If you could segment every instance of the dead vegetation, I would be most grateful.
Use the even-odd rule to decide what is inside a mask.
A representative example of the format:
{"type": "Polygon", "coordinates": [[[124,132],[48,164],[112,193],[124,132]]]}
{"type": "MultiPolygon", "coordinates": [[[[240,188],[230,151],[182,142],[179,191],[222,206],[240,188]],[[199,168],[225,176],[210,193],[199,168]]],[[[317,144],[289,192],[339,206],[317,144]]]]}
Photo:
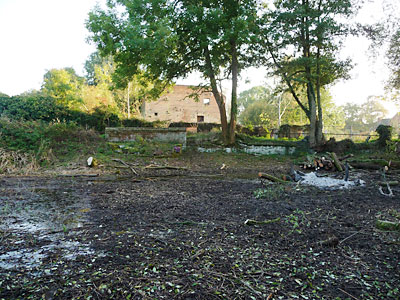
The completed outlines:
{"type": "Polygon", "coordinates": [[[7,149],[0,148],[0,174],[23,174],[25,175],[37,170],[39,166],[35,156],[31,154],[27,153],[23,153],[19,151],[5,150],[7,149]]]}

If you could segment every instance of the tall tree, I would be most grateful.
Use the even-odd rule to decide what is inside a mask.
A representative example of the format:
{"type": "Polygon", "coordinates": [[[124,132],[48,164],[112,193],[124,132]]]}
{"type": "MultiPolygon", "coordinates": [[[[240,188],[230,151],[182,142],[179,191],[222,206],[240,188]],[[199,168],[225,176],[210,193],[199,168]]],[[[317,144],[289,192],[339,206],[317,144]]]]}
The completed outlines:
{"type": "Polygon", "coordinates": [[[325,0],[278,0],[274,2],[275,6],[265,17],[265,44],[271,59],[269,65],[273,67],[276,73],[283,78],[295,100],[305,113],[310,122],[310,146],[315,146],[323,141],[323,112],[321,100],[321,91],[323,87],[339,78],[346,78],[350,65],[348,60],[342,61],[337,58],[338,50],[340,46],[340,38],[350,33],[348,26],[344,22],[340,24],[339,20],[344,20],[351,17],[358,8],[349,0],[339,0],[335,1],[325,0]],[[300,86],[305,88],[307,96],[307,103],[303,104],[297,92],[300,86]]]}
{"type": "Polygon", "coordinates": [[[84,82],[83,78],[78,76],[73,68],[64,68],[62,69],[51,69],[45,73],[41,91],[42,91],[44,95],[54,98],[58,104],[65,105],[71,108],[74,108],[82,102],[82,89],[84,82]]]}
{"type": "Polygon", "coordinates": [[[391,75],[390,79],[388,83],[388,87],[392,90],[400,90],[400,25],[398,29],[396,32],[395,31],[391,37],[388,51],[387,52],[387,56],[389,60],[389,64],[391,71],[391,75]]]}
{"type": "Polygon", "coordinates": [[[238,100],[239,110],[240,110],[239,119],[242,124],[249,125],[264,125],[269,127],[270,129],[275,128],[279,128],[282,122],[293,124],[297,124],[298,122],[299,108],[293,105],[293,100],[290,95],[281,90],[280,87],[273,90],[264,86],[257,86],[240,93],[238,100]]]}
{"type": "Polygon", "coordinates": [[[126,87],[123,78],[115,73],[116,65],[112,56],[107,56],[103,57],[96,51],[90,55],[85,64],[85,75],[88,86],[85,86],[83,100],[85,109],[91,110],[99,105],[106,106],[117,107],[121,112],[129,118],[131,114],[139,117],[140,107],[144,101],[150,101],[156,99],[164,89],[167,87],[165,83],[158,80],[152,80],[147,77],[141,72],[132,76],[126,87]]]}
{"type": "Polygon", "coordinates": [[[382,48],[382,44],[388,41],[388,48],[386,53],[388,60],[388,65],[391,71],[390,77],[387,83],[387,89],[396,93],[397,102],[400,102],[398,96],[400,89],[400,3],[396,0],[383,0],[382,5],[384,9],[386,19],[379,24],[375,25],[372,30],[366,31],[369,33],[369,37],[373,39],[376,48],[382,48]]]}
{"type": "Polygon", "coordinates": [[[354,104],[348,103],[342,107],[343,111],[345,115],[345,129],[353,133],[362,132],[366,132],[368,133],[375,130],[378,125],[378,122],[384,118],[387,112],[380,99],[376,97],[369,97],[365,103],[361,104],[354,104]]]}
{"type": "MultiPolygon", "coordinates": [[[[92,34],[91,38],[103,55],[113,55],[116,63],[116,75],[122,78],[129,78],[143,70],[145,75],[153,79],[157,78],[167,81],[186,76],[198,70],[206,80],[219,106],[224,142],[232,145],[235,141],[235,127],[237,115],[237,87],[239,74],[242,69],[255,63],[251,45],[258,39],[257,31],[258,5],[258,0],[118,0],[109,0],[107,10],[103,10],[97,7],[90,13],[87,27],[92,34]],[[225,101],[218,80],[229,76],[232,84],[230,122],[227,118],[225,101]]],[[[130,80],[126,79],[125,84],[130,80]]]]}
{"type": "Polygon", "coordinates": [[[9,96],[7,94],[0,92],[0,98],[9,98],[9,96]]]}
{"type": "MultiPolygon", "coordinates": [[[[241,93],[238,102],[243,109],[239,115],[239,119],[242,124],[249,125],[265,125],[271,128],[279,128],[281,124],[302,125],[308,123],[304,112],[293,98],[292,93],[286,88],[280,85],[273,90],[263,87],[255,87],[241,93]],[[246,105],[241,104],[245,101],[246,105]]],[[[325,88],[321,88],[321,101],[324,115],[325,125],[331,129],[335,126],[335,129],[344,127],[344,116],[340,108],[335,105],[329,92],[325,88]]],[[[296,90],[298,97],[302,103],[307,103],[307,97],[306,88],[296,90]]]]}

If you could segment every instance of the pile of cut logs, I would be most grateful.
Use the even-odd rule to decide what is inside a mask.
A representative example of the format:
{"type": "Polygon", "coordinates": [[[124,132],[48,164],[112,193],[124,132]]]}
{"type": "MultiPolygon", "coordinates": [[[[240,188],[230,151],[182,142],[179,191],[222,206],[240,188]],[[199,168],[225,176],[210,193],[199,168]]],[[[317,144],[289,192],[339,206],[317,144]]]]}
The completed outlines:
{"type": "Polygon", "coordinates": [[[342,157],[338,158],[336,154],[332,152],[333,153],[328,153],[324,156],[309,156],[307,157],[307,161],[305,162],[300,163],[300,167],[303,169],[310,170],[310,169],[314,170],[318,170],[322,169],[328,171],[343,171],[344,169],[343,161],[353,156],[352,154],[342,157]]]}

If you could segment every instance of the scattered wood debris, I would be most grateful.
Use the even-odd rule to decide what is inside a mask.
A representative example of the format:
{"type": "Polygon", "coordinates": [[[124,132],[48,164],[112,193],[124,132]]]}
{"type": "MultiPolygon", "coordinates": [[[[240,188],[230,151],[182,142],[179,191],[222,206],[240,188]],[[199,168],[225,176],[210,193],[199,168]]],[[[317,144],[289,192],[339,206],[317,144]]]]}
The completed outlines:
{"type": "Polygon", "coordinates": [[[148,169],[163,169],[180,170],[187,170],[187,168],[183,167],[179,167],[167,165],[159,165],[151,164],[143,168],[148,169]]]}
{"type": "Polygon", "coordinates": [[[139,175],[134,168],[122,160],[120,159],[112,159],[112,161],[118,162],[129,168],[134,175],[139,176],[139,175]]]}
{"type": "Polygon", "coordinates": [[[300,163],[300,167],[307,170],[313,169],[314,170],[318,170],[322,169],[328,171],[337,171],[342,172],[343,170],[343,165],[342,161],[346,160],[348,158],[352,157],[352,155],[349,155],[344,157],[340,159],[337,156],[334,152],[322,156],[312,155],[307,156],[307,161],[305,162],[300,163]]]}
{"type": "Polygon", "coordinates": [[[272,223],[278,222],[280,221],[280,217],[277,218],[269,220],[260,221],[249,219],[247,219],[244,223],[244,225],[264,225],[272,223]]]}

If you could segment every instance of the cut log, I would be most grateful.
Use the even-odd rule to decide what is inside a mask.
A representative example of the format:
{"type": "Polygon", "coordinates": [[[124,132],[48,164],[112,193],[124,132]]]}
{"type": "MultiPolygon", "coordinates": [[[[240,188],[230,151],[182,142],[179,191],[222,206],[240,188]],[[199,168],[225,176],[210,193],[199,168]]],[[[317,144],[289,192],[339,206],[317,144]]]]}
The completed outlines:
{"type": "Polygon", "coordinates": [[[338,171],[341,172],[343,171],[343,168],[336,154],[337,153],[331,152],[330,154],[333,160],[333,163],[338,171]]]}
{"type": "Polygon", "coordinates": [[[286,181],[271,175],[264,173],[259,172],[259,175],[258,173],[259,178],[267,179],[274,182],[283,183],[289,183],[286,181]]]}
{"type": "Polygon", "coordinates": [[[382,159],[369,159],[365,160],[352,160],[348,162],[353,166],[353,167],[363,169],[379,170],[383,168],[383,167],[387,167],[390,169],[400,169],[400,162],[398,161],[389,161],[382,159]]]}

